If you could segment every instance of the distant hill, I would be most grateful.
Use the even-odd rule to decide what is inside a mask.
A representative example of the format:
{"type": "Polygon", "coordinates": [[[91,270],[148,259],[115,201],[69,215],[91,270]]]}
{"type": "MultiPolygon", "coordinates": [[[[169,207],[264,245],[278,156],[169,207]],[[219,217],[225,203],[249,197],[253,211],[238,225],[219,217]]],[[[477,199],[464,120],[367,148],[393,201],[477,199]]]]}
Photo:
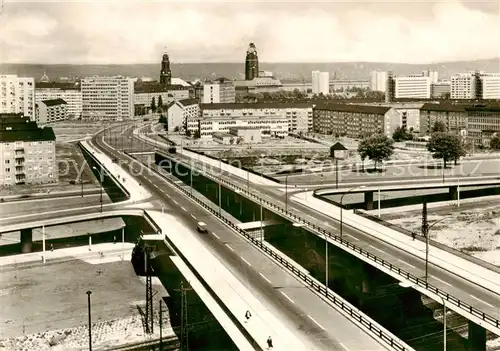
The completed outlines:
{"type": "MultiPolygon", "coordinates": [[[[370,70],[390,70],[397,74],[403,75],[413,73],[417,73],[427,69],[434,69],[438,71],[441,78],[448,78],[452,75],[461,72],[465,72],[476,69],[488,72],[500,72],[500,58],[494,59],[471,61],[449,62],[430,64],[411,64],[389,63],[357,62],[322,63],[260,63],[260,69],[273,71],[279,79],[294,81],[311,81],[311,72],[315,70],[328,71],[333,79],[334,73],[338,79],[368,79],[370,70]]],[[[69,77],[82,77],[96,75],[120,75],[134,77],[150,77],[155,79],[159,76],[160,62],[156,64],[106,65],[66,65],[4,64],[0,65],[0,73],[8,73],[34,77],[37,81],[45,72],[51,80],[62,76],[69,77]]],[[[233,79],[242,79],[244,71],[244,63],[171,63],[172,76],[189,80],[211,78],[224,76],[233,79]]]]}

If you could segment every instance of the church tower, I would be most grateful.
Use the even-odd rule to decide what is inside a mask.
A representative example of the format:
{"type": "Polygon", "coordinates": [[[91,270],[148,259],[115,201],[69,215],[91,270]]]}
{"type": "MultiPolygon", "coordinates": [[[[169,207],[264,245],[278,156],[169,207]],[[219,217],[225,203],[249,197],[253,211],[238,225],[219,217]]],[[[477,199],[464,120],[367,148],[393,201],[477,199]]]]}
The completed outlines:
{"type": "Polygon", "coordinates": [[[161,67],[160,78],[160,84],[163,85],[170,85],[171,83],[171,77],[170,62],[169,57],[166,51],[166,49],[162,57],[161,67]]]}
{"type": "Polygon", "coordinates": [[[257,77],[258,77],[259,72],[258,59],[257,51],[255,46],[254,43],[250,43],[246,53],[245,68],[245,80],[252,80],[257,77]]]}

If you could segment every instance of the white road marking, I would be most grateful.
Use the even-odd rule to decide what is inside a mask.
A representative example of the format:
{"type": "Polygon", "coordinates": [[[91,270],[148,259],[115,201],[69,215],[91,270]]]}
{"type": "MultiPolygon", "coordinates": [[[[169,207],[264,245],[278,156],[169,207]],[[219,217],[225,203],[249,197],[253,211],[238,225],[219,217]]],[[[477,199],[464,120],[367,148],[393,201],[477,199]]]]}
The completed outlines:
{"type": "Polygon", "coordinates": [[[344,234],[344,236],[348,236],[350,238],[354,240],[359,241],[359,239],[349,234],[344,234]]]}
{"type": "Polygon", "coordinates": [[[286,294],[282,291],[279,292],[290,301],[290,302],[295,304],[295,302],[286,294]]]}
{"type": "Polygon", "coordinates": [[[322,329],[325,330],[325,328],[312,317],[309,315],[308,314],[308,318],[312,320],[314,323],[322,329]]]}
{"type": "Polygon", "coordinates": [[[182,210],[187,212],[187,210],[183,207],[181,207],[182,210]]]}
{"type": "Polygon", "coordinates": [[[252,266],[251,265],[245,258],[241,257],[241,258],[248,266],[252,266]]]}
{"type": "Polygon", "coordinates": [[[399,261],[407,265],[416,269],[417,269],[417,267],[411,264],[410,264],[403,260],[399,259],[398,258],[399,261]]]}
{"type": "Polygon", "coordinates": [[[173,200],[175,204],[177,204],[179,203],[175,200],[173,200]]]}
{"type": "Polygon", "coordinates": [[[259,275],[262,275],[260,276],[268,282],[268,283],[272,284],[272,282],[263,274],[259,272],[259,275]]]}
{"type": "Polygon", "coordinates": [[[380,252],[384,253],[386,252],[378,248],[373,246],[374,245],[369,245],[370,247],[380,252]]]}
{"type": "Polygon", "coordinates": [[[216,238],[220,240],[220,238],[216,233],[212,232],[212,233],[216,238]]]}
{"type": "Polygon", "coordinates": [[[234,249],[230,246],[227,244],[226,245],[230,250],[234,252],[234,249]]]}
{"type": "Polygon", "coordinates": [[[346,350],[349,351],[349,350],[344,344],[339,342],[339,345],[346,350]]]}
{"type": "Polygon", "coordinates": [[[473,295],[471,295],[469,296],[480,302],[488,305],[494,308],[496,307],[491,304],[484,301],[473,295]]]}
{"type": "Polygon", "coordinates": [[[192,214],[191,213],[191,217],[196,220],[196,217],[192,214]]]}
{"type": "Polygon", "coordinates": [[[453,286],[447,282],[440,279],[436,277],[433,277],[433,279],[440,281],[440,282],[449,286],[453,286]]]}

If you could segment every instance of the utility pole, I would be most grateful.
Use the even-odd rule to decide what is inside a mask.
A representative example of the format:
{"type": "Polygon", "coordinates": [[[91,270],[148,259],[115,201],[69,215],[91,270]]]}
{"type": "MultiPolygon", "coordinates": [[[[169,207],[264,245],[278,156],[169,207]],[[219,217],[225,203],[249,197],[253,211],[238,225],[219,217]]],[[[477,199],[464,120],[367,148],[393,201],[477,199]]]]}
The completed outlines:
{"type": "Polygon", "coordinates": [[[425,271],[425,275],[426,281],[427,283],[428,275],[428,265],[429,245],[429,239],[428,230],[429,228],[427,216],[427,203],[424,199],[422,211],[422,234],[425,238],[426,242],[426,250],[425,271]]]}
{"type": "Polygon", "coordinates": [[[160,340],[159,351],[163,351],[163,337],[162,333],[163,325],[163,310],[162,299],[160,299],[159,302],[159,332],[160,340]]]}
{"type": "Polygon", "coordinates": [[[190,288],[184,288],[183,282],[181,281],[180,289],[175,289],[175,291],[180,291],[181,293],[181,332],[180,351],[189,351],[189,343],[188,339],[189,335],[188,324],[188,310],[187,295],[187,291],[193,290],[190,288]]]}
{"type": "Polygon", "coordinates": [[[152,286],[152,282],[151,271],[149,263],[149,256],[151,248],[146,246],[144,249],[144,266],[146,277],[146,314],[145,318],[146,324],[146,331],[149,335],[153,333],[153,301],[152,286]]]}

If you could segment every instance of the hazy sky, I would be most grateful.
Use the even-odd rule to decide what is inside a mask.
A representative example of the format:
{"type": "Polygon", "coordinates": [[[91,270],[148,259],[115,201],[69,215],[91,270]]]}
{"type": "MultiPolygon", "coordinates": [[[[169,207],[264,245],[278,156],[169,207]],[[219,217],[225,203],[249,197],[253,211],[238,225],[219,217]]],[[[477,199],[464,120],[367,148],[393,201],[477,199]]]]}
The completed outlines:
{"type": "Polygon", "coordinates": [[[450,1],[439,2],[398,0],[381,2],[369,1],[328,1],[324,2],[302,1],[251,2],[237,1],[181,1],[89,0],[29,1],[5,0],[0,20],[0,62],[19,63],[153,63],[159,61],[165,45],[173,62],[242,62],[249,41],[256,44],[260,60],[264,62],[309,62],[370,61],[424,63],[491,58],[500,56],[500,0],[470,2],[450,1]]]}

